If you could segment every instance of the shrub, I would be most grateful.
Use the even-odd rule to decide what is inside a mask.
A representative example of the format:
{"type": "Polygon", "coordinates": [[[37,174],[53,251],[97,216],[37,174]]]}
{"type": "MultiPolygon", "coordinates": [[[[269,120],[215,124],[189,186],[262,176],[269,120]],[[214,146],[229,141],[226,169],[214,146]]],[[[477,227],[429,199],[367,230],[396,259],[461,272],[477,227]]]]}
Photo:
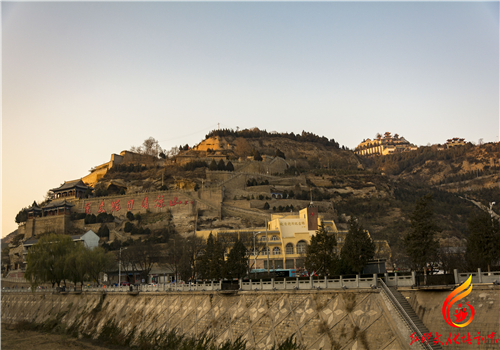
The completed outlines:
{"type": "Polygon", "coordinates": [[[71,213],[71,220],[79,220],[84,219],[88,216],[87,215],[86,213],[79,213],[73,212],[75,213],[71,213]]]}
{"type": "Polygon", "coordinates": [[[230,172],[234,171],[234,167],[231,161],[229,161],[226,165],[226,170],[228,171],[232,171],[230,172]]]}
{"type": "Polygon", "coordinates": [[[92,224],[96,223],[97,220],[95,215],[93,214],[88,214],[87,216],[86,214],[85,220],[85,224],[92,224]]]}
{"type": "Polygon", "coordinates": [[[195,160],[188,163],[187,163],[183,166],[184,170],[189,171],[196,170],[194,169],[198,168],[208,167],[208,165],[206,162],[206,161],[195,160]]]}
{"type": "Polygon", "coordinates": [[[133,221],[134,219],[134,214],[132,212],[128,211],[126,215],[126,216],[129,221],[133,221]]]}
{"type": "Polygon", "coordinates": [[[259,200],[263,200],[264,198],[264,196],[263,195],[259,195],[258,198],[259,200]]]}
{"type": "Polygon", "coordinates": [[[137,220],[139,223],[141,221],[141,217],[140,213],[136,213],[134,216],[135,220],[137,220]]]}
{"type": "Polygon", "coordinates": [[[102,225],[99,229],[97,233],[98,236],[102,238],[107,237],[105,238],[109,238],[109,229],[106,225],[102,225]]]}
{"type": "Polygon", "coordinates": [[[134,226],[131,222],[126,222],[124,227],[124,231],[127,232],[131,232],[133,230],[134,226]]]}
{"type": "Polygon", "coordinates": [[[268,202],[267,201],[264,205],[264,209],[267,210],[271,207],[270,206],[268,202]]]}

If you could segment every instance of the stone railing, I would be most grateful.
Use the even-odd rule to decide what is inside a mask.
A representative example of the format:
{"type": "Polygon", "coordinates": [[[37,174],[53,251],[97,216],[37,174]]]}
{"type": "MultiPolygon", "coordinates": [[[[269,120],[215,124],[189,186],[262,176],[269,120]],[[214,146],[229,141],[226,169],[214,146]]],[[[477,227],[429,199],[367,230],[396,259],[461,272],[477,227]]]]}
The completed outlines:
{"type": "MultiPolygon", "coordinates": [[[[77,291],[90,292],[169,292],[218,291],[225,290],[228,283],[232,283],[232,289],[242,291],[269,290],[293,290],[348,289],[374,289],[379,287],[378,278],[383,278],[386,286],[407,287],[411,287],[416,286],[416,275],[413,271],[411,274],[385,273],[384,276],[375,274],[369,276],[365,275],[329,277],[320,278],[314,277],[304,278],[292,277],[266,280],[260,279],[255,280],[250,279],[229,281],[214,281],[191,283],[170,283],[160,284],[138,285],[116,287],[114,286],[84,287],[77,291]]],[[[490,283],[498,284],[500,281],[500,271],[490,272],[482,272],[479,268],[477,272],[472,272],[460,273],[454,269],[455,284],[459,284],[465,281],[471,274],[473,284],[490,283]]],[[[31,292],[31,288],[12,288],[2,290],[2,292],[31,292]]],[[[35,292],[56,292],[56,289],[41,289],[37,288],[35,292]]],[[[10,281],[15,278],[3,278],[2,281],[10,281]]],[[[68,287],[65,292],[71,292],[74,290],[68,287]]],[[[21,280],[16,278],[14,282],[21,280]]]]}

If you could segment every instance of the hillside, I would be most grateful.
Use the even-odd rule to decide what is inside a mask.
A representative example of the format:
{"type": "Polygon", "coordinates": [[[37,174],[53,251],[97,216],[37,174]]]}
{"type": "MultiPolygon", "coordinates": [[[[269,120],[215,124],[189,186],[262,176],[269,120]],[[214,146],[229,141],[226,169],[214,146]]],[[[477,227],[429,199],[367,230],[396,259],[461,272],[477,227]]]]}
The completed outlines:
{"type": "MultiPolygon", "coordinates": [[[[164,242],[172,233],[189,234],[194,230],[231,229],[262,227],[274,212],[295,212],[309,205],[311,200],[325,218],[335,220],[339,229],[347,229],[346,222],[351,215],[357,217],[374,239],[387,240],[392,249],[393,261],[404,259],[402,241],[410,228],[409,216],[413,210],[415,201],[429,192],[433,194],[436,219],[442,230],[439,237],[441,244],[454,247],[464,246],[467,235],[467,220],[478,208],[478,203],[485,205],[499,198],[500,144],[489,144],[478,146],[469,145],[441,151],[437,146],[421,147],[415,151],[384,156],[360,157],[331,140],[304,132],[300,135],[270,133],[256,129],[237,132],[225,130],[213,131],[199,144],[153,162],[143,163],[139,154],[129,156],[136,161],[114,164],[95,185],[95,196],[100,197],[127,195],[138,199],[145,193],[158,193],[183,194],[198,201],[201,206],[191,211],[174,211],[170,214],[143,213],[142,220],[135,222],[136,238],[148,236],[156,242],[164,242]]],[[[125,212],[108,225],[110,230],[110,241],[132,239],[130,231],[126,231],[125,212]]],[[[98,231],[101,224],[93,224],[98,231]]]]}
{"type": "MultiPolygon", "coordinates": [[[[214,131],[203,141],[192,149],[179,152],[176,159],[166,166],[139,172],[109,172],[101,182],[119,181],[130,189],[139,190],[160,189],[162,173],[164,186],[173,189],[217,186],[224,178],[208,169],[210,158],[215,156],[224,157],[235,165],[235,171],[232,177],[245,177],[244,181],[231,180],[234,185],[226,184],[224,203],[226,207],[234,207],[269,214],[276,206],[276,211],[307,206],[311,199],[328,218],[334,218],[342,225],[345,215],[358,217],[375,238],[386,239],[396,248],[400,245],[400,239],[407,232],[409,225],[408,215],[412,212],[415,199],[429,192],[433,192],[436,215],[443,229],[442,238],[456,245],[467,236],[466,220],[476,208],[472,203],[462,198],[465,194],[485,204],[494,197],[496,190],[489,187],[498,182],[500,146],[489,144],[477,147],[471,145],[448,150],[438,150],[436,146],[420,148],[416,151],[380,157],[365,158],[356,156],[353,152],[341,149],[336,142],[305,133],[305,137],[287,134],[279,135],[255,130],[251,133],[239,132],[214,131]],[[280,173],[272,174],[256,171],[248,159],[255,150],[262,156],[273,157],[277,149],[283,152],[289,168],[280,173]],[[269,199],[272,191],[285,194],[286,199],[269,199]],[[191,170],[187,164],[199,161],[198,167],[191,170]],[[247,182],[254,178],[257,186],[247,186],[247,182]],[[215,138],[219,149],[210,149],[215,143],[215,138]],[[266,201],[271,209],[263,210],[266,201]],[[268,184],[261,184],[267,179],[268,184]]],[[[199,218],[199,227],[221,227],[234,228],[262,224],[263,219],[257,215],[239,215],[233,211],[228,211],[220,220],[199,218]]]]}

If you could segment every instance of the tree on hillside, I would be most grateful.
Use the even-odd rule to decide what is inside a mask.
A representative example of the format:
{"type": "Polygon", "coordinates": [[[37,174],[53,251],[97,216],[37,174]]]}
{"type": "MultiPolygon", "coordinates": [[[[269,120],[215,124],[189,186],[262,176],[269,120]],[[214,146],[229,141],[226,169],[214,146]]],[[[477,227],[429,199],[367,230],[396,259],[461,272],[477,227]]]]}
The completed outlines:
{"type": "Polygon", "coordinates": [[[404,239],[404,243],[406,247],[406,251],[411,261],[412,268],[419,271],[427,267],[427,263],[431,263],[436,261],[438,254],[439,244],[435,237],[440,230],[434,220],[434,214],[432,206],[433,199],[432,194],[427,194],[416,201],[416,207],[410,216],[411,222],[411,229],[409,233],[404,239]]]}
{"type": "Polygon", "coordinates": [[[165,153],[165,151],[160,147],[159,142],[152,137],[150,137],[144,141],[142,145],[137,147],[133,146],[131,147],[130,151],[136,153],[152,156],[157,158],[160,157],[160,153],[165,153]]]}
{"type": "Polygon", "coordinates": [[[348,223],[349,225],[349,230],[346,236],[345,241],[340,254],[342,260],[349,266],[351,270],[359,274],[362,272],[369,260],[373,259],[375,252],[375,245],[369,235],[355,218],[351,218],[348,223]]]}
{"type": "Polygon", "coordinates": [[[215,171],[218,170],[218,167],[216,162],[215,159],[212,159],[212,161],[209,166],[209,170],[211,171],[215,171]]]}
{"type": "Polygon", "coordinates": [[[227,161],[229,162],[226,165],[226,170],[228,171],[232,171],[230,172],[234,171],[234,167],[231,161],[227,161]]]}
{"type": "Polygon", "coordinates": [[[219,161],[217,166],[217,170],[224,171],[226,170],[226,166],[223,160],[221,158],[220,161],[219,161]]]}
{"type": "Polygon", "coordinates": [[[333,274],[335,271],[339,262],[336,251],[337,242],[334,234],[329,234],[322,223],[315,235],[311,237],[311,242],[307,245],[305,261],[304,261],[306,269],[311,273],[315,272],[320,275],[324,275],[333,274]]]}
{"type": "Polygon", "coordinates": [[[251,153],[251,157],[252,155],[254,159],[256,161],[261,161],[263,160],[261,155],[259,151],[255,149],[253,149],[251,153]]]}
{"type": "Polygon", "coordinates": [[[490,270],[491,265],[495,263],[499,260],[500,252],[500,225],[498,221],[493,219],[487,212],[482,212],[470,218],[468,222],[468,229],[470,233],[467,242],[466,258],[470,265],[475,268],[480,268],[490,270]]]}
{"type": "Polygon", "coordinates": [[[285,156],[285,155],[282,151],[277,148],[275,152],[275,157],[280,157],[284,159],[286,159],[285,156]]]}
{"type": "Polygon", "coordinates": [[[27,208],[22,208],[16,216],[15,218],[15,222],[19,224],[27,221],[28,217],[28,215],[27,208]]]}

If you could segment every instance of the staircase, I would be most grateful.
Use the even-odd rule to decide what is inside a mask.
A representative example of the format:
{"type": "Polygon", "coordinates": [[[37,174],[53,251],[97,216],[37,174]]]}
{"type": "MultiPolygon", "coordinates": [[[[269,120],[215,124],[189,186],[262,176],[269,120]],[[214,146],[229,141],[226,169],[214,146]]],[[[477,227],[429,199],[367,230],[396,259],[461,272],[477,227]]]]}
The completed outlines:
{"type": "MultiPolygon", "coordinates": [[[[410,328],[412,333],[414,332],[420,340],[423,334],[430,332],[417,315],[405,297],[398,291],[396,286],[387,287],[383,280],[379,280],[382,289],[407,324],[410,328]]],[[[434,337],[431,336],[429,339],[429,344],[422,343],[418,342],[426,349],[441,350],[444,348],[440,344],[434,345],[433,342],[434,337]]]]}

